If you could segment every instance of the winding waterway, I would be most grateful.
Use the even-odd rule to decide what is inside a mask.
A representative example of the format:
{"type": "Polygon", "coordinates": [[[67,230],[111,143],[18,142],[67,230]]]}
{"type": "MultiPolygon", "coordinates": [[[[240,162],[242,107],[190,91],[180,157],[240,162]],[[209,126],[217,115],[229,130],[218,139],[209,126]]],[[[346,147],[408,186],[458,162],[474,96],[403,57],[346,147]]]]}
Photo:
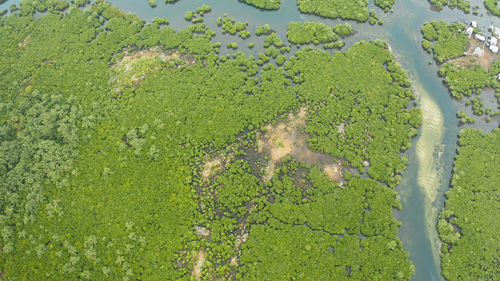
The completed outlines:
{"type": "MultiPolygon", "coordinates": [[[[420,47],[420,28],[425,21],[435,20],[456,21],[467,21],[476,20],[483,29],[492,24],[500,25],[500,19],[487,15],[481,0],[471,0],[472,6],[479,6],[480,15],[465,14],[461,11],[446,8],[441,12],[432,11],[427,0],[397,0],[392,13],[383,14],[379,8],[375,9],[385,23],[381,26],[350,22],[357,33],[345,40],[348,47],[359,40],[371,40],[379,38],[388,41],[396,59],[408,72],[412,81],[413,89],[418,96],[424,117],[424,122],[418,136],[414,138],[412,148],[407,152],[409,163],[402,182],[396,189],[401,194],[403,210],[393,212],[397,219],[402,222],[399,233],[405,249],[410,252],[412,261],[417,269],[412,281],[443,280],[439,264],[439,251],[440,245],[435,226],[436,217],[443,205],[445,191],[448,189],[452,166],[455,155],[458,131],[464,127],[459,125],[455,113],[464,106],[453,100],[437,74],[438,66],[430,62],[433,58],[420,47]]],[[[173,28],[180,29],[191,24],[183,19],[184,12],[193,10],[204,4],[210,5],[213,11],[205,16],[205,23],[218,32],[217,37],[213,40],[221,42],[224,47],[227,42],[235,41],[239,43],[239,50],[257,56],[262,49],[263,37],[252,36],[246,40],[220,33],[220,28],[216,28],[216,19],[226,13],[238,21],[249,21],[248,31],[254,32],[256,26],[268,23],[285,42],[288,21],[319,21],[331,26],[342,22],[299,13],[295,0],[282,0],[282,7],[276,11],[263,11],[235,0],[182,0],[174,4],[165,4],[159,0],[157,8],[150,8],[146,0],[109,0],[107,1],[127,12],[133,12],[148,22],[155,17],[166,17],[173,28]],[[256,46],[253,50],[247,47],[249,42],[255,42],[256,46]]],[[[499,115],[493,121],[488,123],[481,120],[470,126],[489,131],[498,126],[499,115]]],[[[17,1],[8,1],[0,6],[0,11],[6,8],[17,1]]],[[[235,52],[223,47],[220,54],[235,52]]],[[[374,7],[372,0],[369,7],[374,7]]]]}

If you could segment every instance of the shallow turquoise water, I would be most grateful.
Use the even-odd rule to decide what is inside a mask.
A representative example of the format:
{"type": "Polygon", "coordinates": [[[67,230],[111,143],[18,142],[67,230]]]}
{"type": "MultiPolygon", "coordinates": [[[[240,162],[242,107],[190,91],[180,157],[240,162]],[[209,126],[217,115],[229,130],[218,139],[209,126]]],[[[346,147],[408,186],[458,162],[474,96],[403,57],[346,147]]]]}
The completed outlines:
{"type": "MultiPolygon", "coordinates": [[[[421,139],[421,134],[414,139],[412,147],[408,152],[409,164],[402,181],[396,190],[401,194],[403,210],[393,212],[401,223],[399,234],[406,250],[410,252],[412,261],[416,267],[416,273],[412,280],[418,281],[443,280],[440,272],[438,250],[439,243],[435,227],[435,216],[442,208],[445,192],[448,188],[456,147],[458,131],[466,126],[459,127],[455,114],[457,110],[463,109],[463,105],[453,100],[437,74],[438,65],[428,63],[433,58],[420,47],[420,28],[425,21],[436,20],[454,21],[458,20],[469,21],[473,19],[479,22],[480,26],[486,27],[492,24],[500,25],[500,19],[487,16],[482,4],[482,0],[471,0],[472,6],[481,6],[480,12],[485,16],[467,15],[458,10],[445,9],[440,13],[430,10],[427,0],[397,0],[393,13],[384,14],[380,9],[376,8],[377,14],[386,22],[381,26],[349,22],[358,33],[346,39],[347,47],[360,40],[384,39],[389,43],[397,61],[407,70],[414,85],[421,95],[431,100],[441,111],[444,128],[442,139],[431,148],[437,179],[434,189],[438,192],[435,199],[429,200],[422,186],[418,184],[419,172],[419,159],[416,152],[416,144],[421,139]]],[[[235,0],[181,0],[174,4],[165,4],[159,0],[157,9],[149,7],[146,0],[109,0],[107,1],[127,12],[133,12],[148,22],[155,17],[166,17],[170,22],[170,26],[180,30],[191,24],[183,19],[184,13],[195,9],[203,4],[211,5],[213,11],[205,15],[205,22],[219,34],[213,41],[220,41],[224,47],[228,42],[239,42],[239,50],[256,56],[262,49],[263,37],[251,36],[247,41],[234,36],[220,34],[221,29],[216,26],[216,19],[226,13],[238,21],[249,21],[247,30],[253,33],[257,25],[268,23],[285,43],[287,24],[291,21],[319,21],[329,25],[340,24],[341,20],[330,20],[310,15],[305,15],[298,12],[295,0],[282,0],[282,7],[276,11],[263,11],[235,0]],[[251,42],[256,42],[256,47],[252,50],[246,46],[251,42]]],[[[489,123],[479,120],[476,124],[468,127],[476,127],[488,131],[498,127],[500,116],[496,116],[494,121],[489,123]]],[[[1,11],[20,0],[13,0],[0,5],[1,11]]],[[[221,54],[235,52],[222,47],[221,54]]],[[[373,7],[372,0],[369,7],[373,7]]]]}

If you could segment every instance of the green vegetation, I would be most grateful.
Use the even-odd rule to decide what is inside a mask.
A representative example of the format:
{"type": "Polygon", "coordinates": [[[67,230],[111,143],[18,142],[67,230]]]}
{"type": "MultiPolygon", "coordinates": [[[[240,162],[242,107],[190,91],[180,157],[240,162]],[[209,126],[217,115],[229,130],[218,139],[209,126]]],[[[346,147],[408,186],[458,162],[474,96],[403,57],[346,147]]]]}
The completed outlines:
{"type": "Polygon", "coordinates": [[[391,9],[395,2],[395,0],[375,0],[375,4],[381,8],[385,10],[385,12],[387,12],[391,9]]]}
{"type": "Polygon", "coordinates": [[[296,45],[300,45],[313,43],[317,45],[327,43],[324,45],[324,49],[339,48],[343,47],[344,43],[340,41],[337,42],[339,35],[343,37],[347,36],[353,33],[352,27],[348,24],[343,24],[337,25],[332,28],[322,23],[316,22],[290,22],[288,25],[288,31],[287,33],[288,41],[296,45]]]}
{"type": "Polygon", "coordinates": [[[500,7],[498,6],[499,1],[497,0],[484,0],[484,4],[487,10],[492,13],[492,14],[500,17],[500,7]]]}
{"type": "Polygon", "coordinates": [[[273,194],[273,200],[254,200],[254,206],[261,212],[251,212],[247,219],[248,229],[248,241],[242,245],[241,263],[244,279],[251,280],[299,280],[303,278],[307,280],[322,280],[326,279],[339,280],[347,277],[354,280],[365,280],[370,279],[389,280],[393,279],[408,280],[413,273],[413,267],[408,260],[408,254],[403,251],[401,242],[396,236],[398,222],[391,217],[392,207],[399,208],[400,204],[396,193],[373,180],[354,177],[341,188],[326,177],[318,167],[313,168],[286,158],[270,183],[266,187],[268,193],[273,194]],[[394,269],[386,266],[390,264],[397,265],[394,269]],[[346,206],[340,202],[352,202],[346,206]]]}
{"type": "Polygon", "coordinates": [[[365,22],[369,16],[367,6],[368,0],[353,1],[349,0],[340,0],[336,1],[322,0],[297,0],[298,7],[301,12],[310,14],[314,14],[325,17],[334,19],[339,17],[343,19],[349,19],[356,20],[360,22],[365,22]]]}
{"type": "Polygon", "coordinates": [[[156,0],[148,0],[149,5],[153,8],[157,7],[157,5],[156,0]]]}
{"type": "Polygon", "coordinates": [[[371,9],[369,13],[369,18],[368,20],[371,25],[374,25],[378,23],[382,24],[383,22],[384,21],[379,21],[378,17],[373,9],[371,9]]]}
{"type": "Polygon", "coordinates": [[[279,55],[281,56],[277,56],[276,60],[276,64],[279,66],[283,65],[286,61],[286,56],[279,55]]]}
{"type": "Polygon", "coordinates": [[[195,16],[195,12],[193,11],[189,11],[185,13],[184,17],[187,21],[191,21],[195,16]]]}
{"type": "Polygon", "coordinates": [[[290,22],[288,25],[288,31],[287,33],[288,41],[292,43],[297,45],[314,43],[315,44],[326,43],[335,41],[339,38],[332,28],[322,23],[316,22],[290,22]]]}
{"type": "Polygon", "coordinates": [[[256,27],[256,32],[254,33],[258,36],[263,35],[269,35],[271,31],[271,28],[269,24],[265,24],[265,25],[256,27]]]}
{"type": "Polygon", "coordinates": [[[436,20],[431,22],[425,22],[421,29],[424,39],[422,43],[423,48],[430,52],[432,50],[434,57],[437,61],[442,62],[458,57],[463,56],[469,42],[469,38],[465,32],[465,26],[461,23],[452,23],[449,25],[443,21],[437,22],[436,20]]]}
{"type": "MultiPolygon", "coordinates": [[[[500,83],[497,78],[500,71],[500,61],[493,61],[488,71],[478,64],[476,57],[464,57],[451,62],[447,62],[440,67],[439,74],[443,78],[449,89],[451,95],[460,100],[467,98],[465,105],[472,105],[473,114],[478,116],[487,115],[486,120],[491,122],[491,117],[495,115],[496,109],[484,108],[484,102],[478,97],[470,98],[475,95],[479,95],[484,88],[491,87],[495,89],[499,105],[500,103],[500,83]]],[[[467,35],[463,31],[466,27],[461,23],[452,23],[448,25],[444,22],[431,21],[431,23],[427,22],[423,25],[421,31],[423,35],[422,47],[428,51],[432,51],[436,60],[441,62],[462,56],[468,44],[469,40],[467,35]]],[[[474,123],[476,119],[467,116],[465,112],[460,111],[456,114],[462,123],[474,123]]]]}
{"type": "MultiPolygon", "coordinates": [[[[370,16],[367,6],[368,4],[368,0],[351,1],[352,0],[337,0],[333,1],[327,0],[297,0],[298,7],[301,12],[309,14],[313,14],[332,19],[338,18],[354,20],[361,22],[364,22],[374,16],[370,16]]],[[[375,4],[386,12],[390,11],[396,0],[375,0],[375,4]]]]}
{"type": "Polygon", "coordinates": [[[281,39],[279,38],[275,32],[274,32],[265,38],[264,43],[264,47],[267,48],[271,47],[272,46],[279,48],[281,48],[283,47],[283,43],[281,39]]]}
{"type": "MultiPolygon", "coordinates": [[[[453,63],[446,63],[440,68],[439,73],[444,79],[449,88],[451,94],[459,100],[476,95],[479,95],[484,88],[491,87],[495,89],[500,105],[500,83],[497,78],[500,71],[500,61],[495,61],[490,67],[488,71],[480,66],[476,65],[465,67],[459,67],[453,63]]],[[[466,105],[472,104],[473,113],[478,116],[487,115],[494,116],[496,112],[489,108],[488,109],[484,108],[484,101],[481,101],[480,97],[476,97],[466,101],[466,105]]],[[[464,112],[459,112],[457,115],[463,123],[473,123],[471,118],[467,119],[464,112]]]]}
{"type": "Polygon", "coordinates": [[[227,48],[237,49],[238,47],[238,43],[234,42],[231,42],[227,44],[227,48]]]}
{"type": "Polygon", "coordinates": [[[442,66],[439,71],[440,76],[444,77],[444,80],[447,84],[449,88],[452,95],[458,99],[461,99],[465,96],[469,97],[474,94],[478,94],[483,88],[490,86],[490,82],[494,80],[485,69],[480,66],[464,67],[458,67],[453,63],[447,63],[442,66]]]}
{"type": "Polygon", "coordinates": [[[248,37],[250,36],[250,32],[246,31],[246,27],[248,26],[248,22],[241,23],[241,22],[236,23],[236,20],[229,18],[226,13],[223,18],[219,17],[217,20],[217,24],[223,28],[223,33],[228,33],[232,35],[239,34],[237,35],[243,39],[249,38],[248,37]]]}
{"type": "Polygon", "coordinates": [[[211,11],[211,7],[205,4],[203,5],[195,10],[196,11],[187,11],[184,16],[184,17],[187,21],[191,21],[193,23],[199,23],[203,22],[203,16],[207,13],[211,11]]]}
{"type": "Polygon", "coordinates": [[[272,10],[276,10],[280,8],[281,0],[240,0],[238,1],[244,2],[248,4],[252,5],[261,9],[272,10]]]}
{"type": "Polygon", "coordinates": [[[350,24],[349,23],[345,23],[343,24],[338,24],[333,27],[333,31],[338,35],[342,37],[345,37],[354,33],[354,32],[350,24]]]}
{"type": "Polygon", "coordinates": [[[415,135],[421,122],[420,111],[416,109],[407,109],[413,97],[407,75],[393,60],[385,43],[376,41],[372,44],[359,43],[343,54],[336,54],[331,58],[323,52],[308,48],[298,52],[297,57],[286,63],[287,75],[301,85],[297,87],[298,93],[313,101],[326,100],[309,119],[306,129],[311,136],[309,143],[312,148],[333,156],[343,158],[352,166],[358,168],[362,174],[368,163],[368,174],[373,178],[394,187],[401,179],[400,174],[405,168],[407,161],[406,156],[401,157],[398,152],[410,146],[411,137],[415,135]],[[373,112],[372,108],[387,108],[381,116],[373,112]],[[370,76],[371,83],[360,78],[370,76]],[[372,82],[377,84],[377,87],[369,86],[372,82]],[[387,64],[387,71],[380,70],[387,64]],[[369,84],[360,83],[357,81],[365,81],[369,84]]]}
{"type": "Polygon", "coordinates": [[[440,11],[442,10],[444,6],[447,6],[453,9],[457,7],[467,13],[471,12],[471,5],[469,0],[429,0],[429,1],[436,9],[440,11]]]}
{"type": "Polygon", "coordinates": [[[196,11],[200,16],[204,16],[207,13],[211,12],[212,8],[210,6],[203,4],[202,6],[196,9],[196,11]]]}
{"type": "Polygon", "coordinates": [[[441,257],[443,274],[446,279],[452,281],[457,280],[495,280],[498,276],[498,255],[500,248],[498,241],[498,233],[500,233],[500,225],[496,222],[500,220],[500,210],[498,202],[500,191],[500,129],[495,129],[490,134],[472,129],[467,129],[460,132],[458,151],[454,166],[451,188],[446,194],[445,207],[439,217],[438,228],[440,238],[444,243],[441,250],[441,257]]]}
{"type": "MultiPolygon", "coordinates": [[[[278,54],[290,51],[274,32],[265,39],[266,49],[257,60],[240,52],[225,56],[216,55],[221,44],[211,42],[214,32],[201,22],[177,31],[168,26],[168,20],[159,18],[147,23],[102,1],[96,1],[84,10],[54,1],[23,2],[15,15],[0,18],[0,172],[0,271],[6,280],[190,280],[199,271],[203,279],[299,279],[409,280],[415,270],[396,235],[399,223],[392,215],[393,208],[400,208],[399,197],[392,188],[399,182],[408,159],[399,153],[407,149],[421,122],[420,112],[414,105],[407,75],[397,64],[383,41],[360,42],[344,53],[333,54],[306,47],[289,60],[278,54]],[[269,155],[261,156],[256,153],[257,135],[265,132],[265,124],[281,120],[301,107],[308,107],[305,129],[310,135],[310,148],[336,158],[344,167],[345,177],[333,182],[320,167],[285,158],[278,162],[274,174],[268,182],[261,177],[269,155]],[[46,15],[34,15],[38,8],[47,3],[52,7],[46,15]],[[366,179],[356,175],[367,170],[366,179]]],[[[247,28],[233,22],[226,24],[225,16],[220,25],[229,33],[234,34],[247,28]]]]}
{"type": "Polygon", "coordinates": [[[456,115],[460,122],[466,124],[470,124],[475,123],[476,119],[468,116],[467,115],[464,111],[458,111],[456,115]]]}

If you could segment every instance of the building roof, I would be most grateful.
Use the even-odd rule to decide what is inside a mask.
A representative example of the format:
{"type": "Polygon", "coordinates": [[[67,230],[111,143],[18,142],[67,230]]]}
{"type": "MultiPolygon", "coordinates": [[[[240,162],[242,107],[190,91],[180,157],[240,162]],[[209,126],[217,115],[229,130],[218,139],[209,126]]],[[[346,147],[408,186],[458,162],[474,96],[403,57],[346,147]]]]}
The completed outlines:
{"type": "Polygon", "coordinates": [[[496,36],[500,36],[500,27],[493,27],[492,30],[493,34],[496,36]]]}
{"type": "Polygon", "coordinates": [[[490,48],[489,46],[491,52],[497,54],[499,49],[497,46],[491,45],[490,44],[490,48]]]}
{"type": "Polygon", "coordinates": [[[498,41],[497,38],[493,37],[491,37],[490,44],[494,46],[497,46],[498,41]]]}
{"type": "Polygon", "coordinates": [[[466,34],[469,36],[471,36],[473,34],[473,30],[474,30],[472,27],[468,27],[466,30],[466,34]]]}
{"type": "Polygon", "coordinates": [[[480,41],[485,41],[486,39],[483,35],[477,34],[475,34],[475,38],[480,41]]]}

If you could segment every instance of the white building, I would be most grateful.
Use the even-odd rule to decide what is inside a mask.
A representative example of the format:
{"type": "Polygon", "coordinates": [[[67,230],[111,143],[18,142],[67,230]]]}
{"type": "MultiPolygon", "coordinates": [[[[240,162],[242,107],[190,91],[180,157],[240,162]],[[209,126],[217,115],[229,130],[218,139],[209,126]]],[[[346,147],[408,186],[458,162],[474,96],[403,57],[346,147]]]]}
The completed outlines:
{"type": "Polygon", "coordinates": [[[495,46],[497,46],[498,41],[496,37],[491,37],[490,41],[490,45],[495,46]]]}
{"type": "Polygon", "coordinates": [[[468,27],[466,30],[466,34],[470,37],[472,36],[473,32],[473,28],[472,27],[468,27]]]}
{"type": "Polygon", "coordinates": [[[478,41],[484,42],[486,40],[485,36],[479,34],[475,34],[475,39],[480,40],[478,41]]]}
{"type": "Polygon", "coordinates": [[[471,25],[473,28],[477,28],[478,26],[477,22],[476,21],[472,21],[471,24],[471,25]]]}
{"type": "Polygon", "coordinates": [[[500,28],[498,27],[490,26],[490,30],[493,35],[499,37],[500,37],[500,28]]]}
{"type": "Polygon", "coordinates": [[[473,53],[474,56],[479,56],[477,57],[483,56],[484,52],[483,48],[479,47],[476,47],[473,53]]]}
{"type": "Polygon", "coordinates": [[[496,46],[492,45],[491,44],[489,48],[492,53],[497,54],[499,50],[500,49],[496,46]]]}

